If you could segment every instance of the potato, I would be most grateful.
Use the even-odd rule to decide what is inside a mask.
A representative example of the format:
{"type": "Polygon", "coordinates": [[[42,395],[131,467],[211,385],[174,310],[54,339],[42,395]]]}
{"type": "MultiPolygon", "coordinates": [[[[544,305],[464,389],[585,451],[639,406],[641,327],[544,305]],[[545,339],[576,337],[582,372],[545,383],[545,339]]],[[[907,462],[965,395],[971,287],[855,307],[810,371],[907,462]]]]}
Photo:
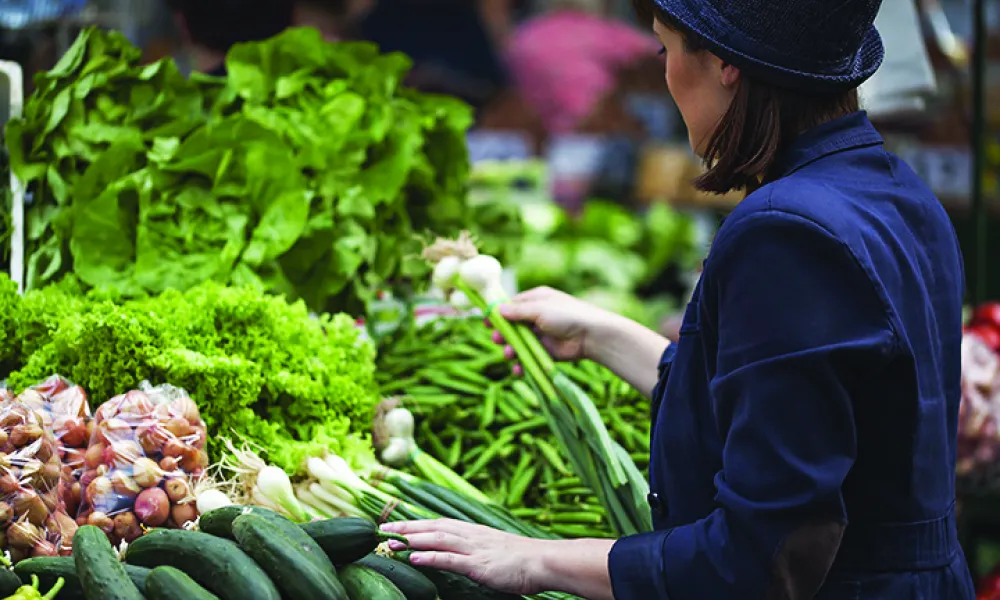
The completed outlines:
{"type": "Polygon", "coordinates": [[[31,444],[41,438],[44,432],[41,426],[35,423],[27,423],[14,426],[10,433],[9,441],[17,448],[22,448],[31,444]]]}
{"type": "Polygon", "coordinates": [[[86,488],[85,497],[88,503],[96,507],[105,504],[111,497],[114,493],[113,485],[111,479],[105,476],[99,476],[94,478],[86,488]]]}
{"type": "Polygon", "coordinates": [[[167,430],[160,426],[156,421],[152,423],[140,425],[136,430],[136,438],[146,455],[157,455],[162,453],[163,446],[171,437],[167,430]]]}
{"type": "Polygon", "coordinates": [[[151,488],[159,485],[163,477],[163,473],[156,462],[146,457],[143,457],[136,460],[133,466],[133,476],[136,483],[143,488],[151,488]]]}
{"type": "Polygon", "coordinates": [[[184,500],[189,498],[190,494],[190,488],[186,480],[181,477],[167,479],[164,486],[167,496],[171,503],[177,504],[184,500]]]}
{"type": "Polygon", "coordinates": [[[165,491],[159,488],[149,488],[140,493],[136,500],[134,510],[136,515],[143,524],[150,527],[157,527],[163,524],[170,515],[170,503],[165,491]]]}
{"type": "Polygon", "coordinates": [[[171,473],[178,470],[179,466],[177,458],[168,456],[162,459],[159,464],[162,471],[167,474],[171,473]]]}
{"type": "Polygon", "coordinates": [[[118,470],[111,473],[109,477],[112,483],[114,492],[121,497],[128,498],[134,498],[142,489],[135,479],[123,471],[118,470]]]}
{"type": "Polygon", "coordinates": [[[105,514],[107,513],[95,511],[88,517],[87,524],[95,526],[99,528],[110,536],[113,532],[114,524],[112,518],[105,514]]]}
{"type": "Polygon", "coordinates": [[[88,447],[84,456],[84,464],[89,469],[95,469],[102,463],[107,446],[100,442],[93,443],[88,447]]]}
{"type": "Polygon", "coordinates": [[[74,448],[78,448],[86,446],[89,441],[86,424],[83,418],[77,417],[64,417],[54,423],[53,427],[55,436],[66,446],[74,448]]]}
{"type": "Polygon", "coordinates": [[[108,446],[105,450],[102,464],[112,468],[119,469],[127,468],[144,455],[137,442],[130,440],[122,440],[108,446]]]}
{"type": "Polygon", "coordinates": [[[186,438],[193,433],[192,428],[186,419],[180,417],[176,417],[169,420],[165,425],[165,429],[176,438],[186,442],[185,438],[186,438]]]}
{"type": "Polygon", "coordinates": [[[197,509],[193,501],[182,504],[175,504],[171,509],[171,518],[178,528],[183,528],[188,522],[192,522],[196,520],[198,516],[197,509]]]}
{"type": "Polygon", "coordinates": [[[183,455],[187,446],[181,441],[175,438],[167,440],[163,447],[163,454],[166,456],[180,459],[183,455]]]}

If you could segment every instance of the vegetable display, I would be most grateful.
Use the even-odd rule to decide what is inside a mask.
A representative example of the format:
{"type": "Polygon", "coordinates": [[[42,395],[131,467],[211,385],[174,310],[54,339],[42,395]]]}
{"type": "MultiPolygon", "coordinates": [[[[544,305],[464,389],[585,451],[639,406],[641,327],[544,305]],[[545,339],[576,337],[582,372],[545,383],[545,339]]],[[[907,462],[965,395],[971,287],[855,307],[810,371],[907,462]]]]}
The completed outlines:
{"type": "Polygon", "coordinates": [[[39,415],[9,394],[0,393],[0,507],[0,550],[7,550],[14,562],[32,556],[54,556],[68,553],[77,527],[75,521],[68,513],[60,492],[63,486],[63,470],[60,447],[51,430],[45,427],[39,415]]]}
{"type": "Polygon", "coordinates": [[[168,382],[190,393],[210,434],[207,443],[210,459],[217,460],[223,452],[222,436],[236,436],[260,446],[270,462],[294,474],[302,467],[305,457],[324,450],[339,451],[348,431],[367,431],[378,399],[374,381],[374,349],[361,342],[352,318],[342,315],[313,317],[302,303],[293,303],[246,288],[228,288],[207,282],[183,293],[171,291],[152,298],[125,299],[96,291],[84,293],[69,282],[19,295],[13,283],[0,274],[0,378],[7,377],[10,389],[22,390],[58,372],[83,387],[91,398],[101,402],[138,387],[142,381],[168,382]]]}
{"type": "Polygon", "coordinates": [[[76,509],[77,523],[97,526],[115,542],[132,542],[142,534],[142,528],[165,527],[183,527],[195,521],[198,515],[193,492],[195,483],[204,473],[209,464],[206,449],[207,432],[194,401],[182,390],[167,385],[155,387],[147,385],[109,400],[97,409],[89,427],[94,431],[81,464],[76,465],[71,492],[67,498],[67,507],[76,509]]]}
{"type": "Polygon", "coordinates": [[[473,305],[488,318],[503,338],[514,350],[535,392],[539,409],[577,476],[596,494],[616,535],[628,535],[651,530],[651,517],[646,500],[649,485],[625,449],[612,439],[593,401],[566,373],[557,366],[532,331],[526,325],[507,322],[495,307],[507,299],[501,283],[502,266],[496,258],[480,253],[468,235],[463,233],[457,240],[440,239],[424,251],[424,256],[435,265],[432,276],[434,285],[444,291],[455,306],[473,305]]]}
{"type": "Polygon", "coordinates": [[[995,464],[1000,455],[1000,303],[989,303],[975,309],[962,341],[962,399],[959,412],[958,460],[957,467],[960,483],[977,487],[996,485],[995,464]]]}
{"type": "Polygon", "coordinates": [[[423,278],[427,267],[419,258],[421,232],[449,233],[473,224],[465,195],[469,166],[464,134],[472,121],[471,108],[452,98],[417,93],[400,85],[412,62],[400,53],[382,54],[370,43],[327,44],[315,29],[291,29],[269,40],[237,45],[226,56],[228,77],[183,76],[170,58],[143,65],[142,52],[119,33],[86,29],[53,69],[40,75],[20,117],[6,127],[11,167],[33,197],[26,214],[26,286],[32,290],[73,275],[89,287],[114,288],[128,295],[189,288],[207,280],[251,286],[305,300],[313,311],[361,313],[380,287],[423,278]]]}
{"type": "MultiPolygon", "coordinates": [[[[511,373],[510,362],[479,317],[454,316],[403,329],[397,337],[385,340],[377,360],[377,377],[383,394],[396,395],[417,419],[413,468],[428,480],[432,475],[418,465],[430,456],[455,471],[496,502],[510,508],[513,514],[564,535],[609,536],[612,532],[597,497],[576,476],[549,429],[529,383],[511,373]]],[[[614,440],[624,446],[641,469],[649,462],[649,400],[601,366],[584,361],[578,365],[560,366],[593,398],[614,440]]]]}
{"type": "MultiPolygon", "coordinates": [[[[205,514],[206,521],[231,524],[220,537],[202,530],[153,530],[126,547],[120,561],[103,532],[92,526],[81,527],[72,557],[38,558],[22,561],[12,571],[0,571],[13,577],[13,585],[25,585],[10,598],[21,600],[129,598],[219,600],[299,598],[329,598],[337,600],[456,600],[523,597],[492,592],[463,577],[424,568],[417,569],[406,564],[408,552],[392,552],[383,540],[394,539],[404,548],[406,539],[389,534],[380,535],[375,522],[354,518],[338,518],[298,524],[275,513],[252,506],[236,506],[235,512],[227,507],[223,515],[205,514]],[[304,537],[327,552],[317,556],[296,540],[304,537]],[[49,581],[55,581],[50,592],[44,598],[37,590],[49,581]],[[353,547],[350,559],[341,554],[344,546],[353,547]]],[[[567,600],[571,596],[551,593],[535,596],[541,600],[567,600]]]]}

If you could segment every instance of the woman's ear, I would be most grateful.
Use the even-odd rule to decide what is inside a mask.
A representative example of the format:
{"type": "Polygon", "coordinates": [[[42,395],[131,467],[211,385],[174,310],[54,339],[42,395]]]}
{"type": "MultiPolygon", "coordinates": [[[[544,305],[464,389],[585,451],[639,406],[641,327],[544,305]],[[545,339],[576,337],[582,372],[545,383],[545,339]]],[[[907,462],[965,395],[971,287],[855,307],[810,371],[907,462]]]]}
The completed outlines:
{"type": "Polygon", "coordinates": [[[739,80],[741,75],[740,70],[736,67],[730,64],[723,62],[721,66],[721,82],[724,87],[729,88],[734,87],[739,80]]]}

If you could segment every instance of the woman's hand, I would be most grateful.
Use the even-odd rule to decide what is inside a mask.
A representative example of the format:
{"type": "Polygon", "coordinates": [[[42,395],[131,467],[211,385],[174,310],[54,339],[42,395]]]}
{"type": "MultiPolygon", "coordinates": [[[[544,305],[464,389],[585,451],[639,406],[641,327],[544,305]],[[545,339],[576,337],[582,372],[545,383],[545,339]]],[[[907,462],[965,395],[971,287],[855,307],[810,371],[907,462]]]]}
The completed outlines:
{"type": "MultiPolygon", "coordinates": [[[[544,561],[540,553],[544,552],[545,543],[489,528],[481,525],[446,519],[388,523],[382,526],[383,530],[405,536],[413,553],[410,558],[411,564],[458,573],[490,588],[514,594],[531,595],[542,591],[539,570],[544,561]]],[[[389,542],[393,550],[404,549],[399,542],[389,542]]]]}
{"type": "MultiPolygon", "coordinates": [[[[548,591],[558,591],[593,600],[614,600],[608,565],[608,557],[615,541],[604,539],[559,540],[552,541],[531,539],[495,530],[481,525],[446,519],[430,520],[389,523],[382,526],[383,530],[405,536],[413,553],[410,557],[411,564],[457,573],[492,589],[514,594],[530,595],[548,591]]],[[[392,550],[403,550],[403,545],[398,542],[389,542],[392,550]]]]}
{"type": "Polygon", "coordinates": [[[519,294],[498,308],[500,312],[507,320],[531,324],[540,335],[540,339],[555,359],[567,361],[593,357],[591,343],[600,341],[594,339],[602,324],[614,320],[615,315],[567,294],[548,287],[540,287],[519,294]]]}
{"type": "MultiPolygon", "coordinates": [[[[514,297],[511,301],[499,307],[500,313],[508,320],[532,325],[549,352],[556,360],[576,360],[586,358],[602,364],[650,398],[658,377],[658,367],[660,359],[669,342],[662,336],[635,322],[550,288],[542,287],[527,291],[514,297]]],[[[504,351],[513,359],[513,350],[508,347],[504,351]]],[[[496,337],[496,342],[503,343],[502,338],[496,337]]]]}

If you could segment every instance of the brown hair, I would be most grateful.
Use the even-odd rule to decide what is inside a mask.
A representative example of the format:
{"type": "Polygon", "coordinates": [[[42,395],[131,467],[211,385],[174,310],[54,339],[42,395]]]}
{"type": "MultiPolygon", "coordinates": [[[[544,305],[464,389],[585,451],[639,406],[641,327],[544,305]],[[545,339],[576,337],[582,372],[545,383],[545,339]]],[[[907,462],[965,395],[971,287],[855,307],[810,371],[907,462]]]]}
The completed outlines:
{"type": "MultiPolygon", "coordinates": [[[[695,180],[696,188],[706,192],[722,194],[737,190],[752,191],[760,187],[768,177],[780,152],[803,131],[823,123],[860,110],[857,89],[830,94],[813,94],[778,87],[742,75],[736,85],[734,98],[708,141],[704,154],[706,172],[695,180]]],[[[652,24],[654,19],[683,37],[686,52],[708,51],[708,44],[649,0],[632,0],[635,11],[642,22],[652,24]]]]}

